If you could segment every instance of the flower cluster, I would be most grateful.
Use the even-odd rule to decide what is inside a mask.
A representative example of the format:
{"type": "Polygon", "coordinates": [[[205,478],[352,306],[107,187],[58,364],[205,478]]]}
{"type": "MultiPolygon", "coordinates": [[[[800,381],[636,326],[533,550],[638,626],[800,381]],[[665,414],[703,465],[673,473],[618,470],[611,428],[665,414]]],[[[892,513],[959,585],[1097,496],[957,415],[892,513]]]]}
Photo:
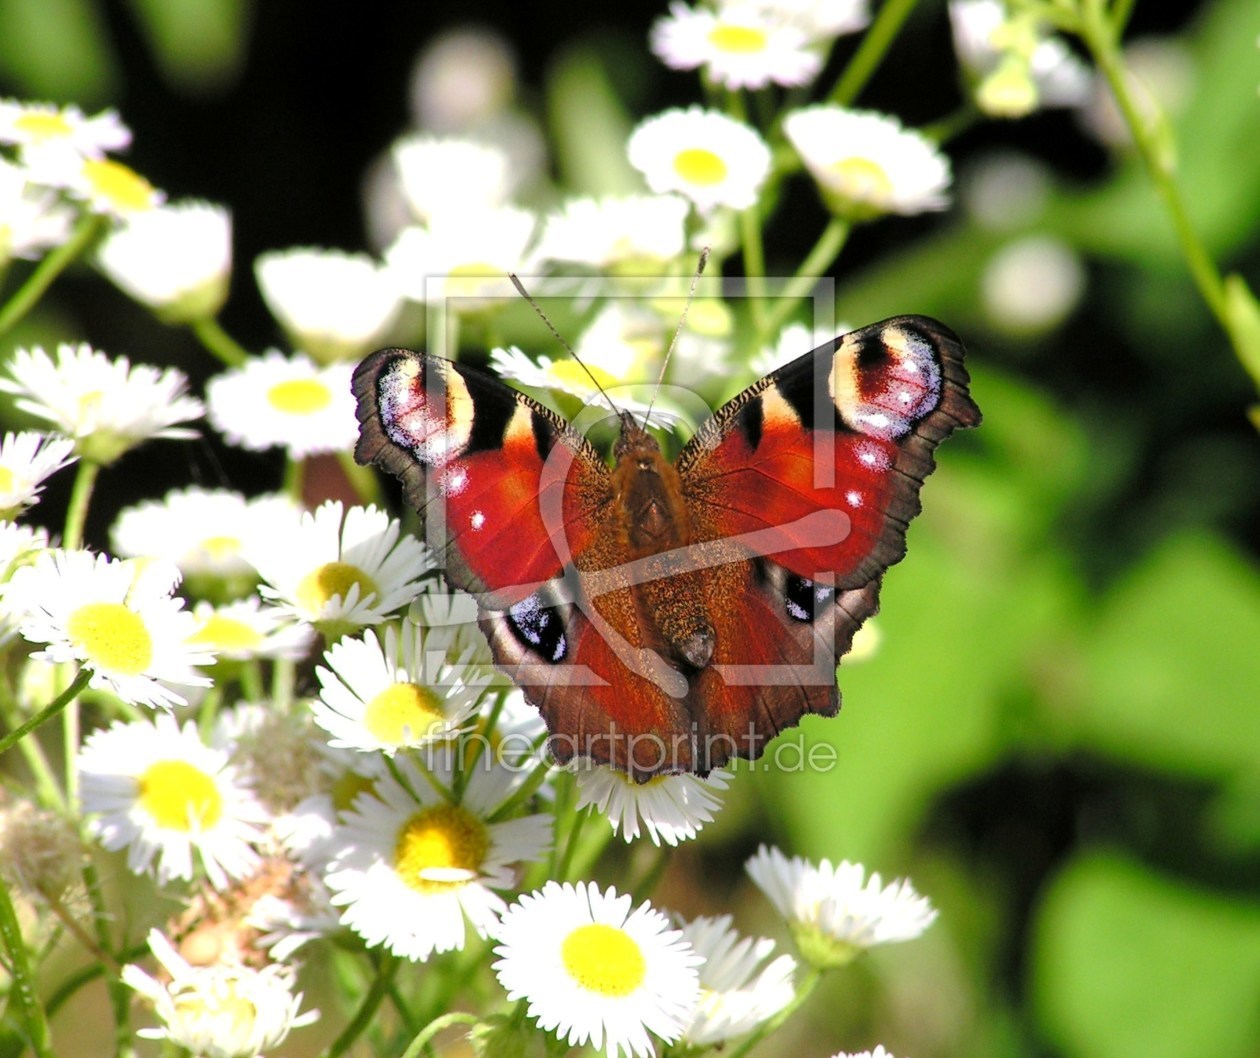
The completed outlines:
{"type": "MultiPolygon", "coordinates": [[[[482,38],[435,50],[417,80],[424,122],[393,143],[370,184],[371,253],[280,247],[251,262],[258,297],[274,318],[279,348],[244,350],[218,324],[233,269],[228,208],[165,197],[114,157],[132,138],[116,113],[0,101],[0,263],[29,258],[51,274],[78,254],[166,324],[187,326],[220,363],[213,373],[158,367],[79,343],[13,349],[0,369],[0,393],[40,428],[7,432],[0,443],[0,645],[10,678],[0,686],[6,749],[19,745],[46,787],[58,771],[28,730],[66,710],[66,791],[42,791],[44,813],[77,814],[83,840],[123,856],[128,871],[184,907],[175,919],[143,923],[160,978],[129,964],[121,979],[152,1003],[161,1027],[147,1032],[200,1055],[257,1056],[315,1018],[296,989],[304,957],[334,947],[366,953],[407,1026],[440,1024],[454,1000],[499,992],[519,1013],[476,1016],[472,1038],[485,1053],[523,1053],[527,1031],[617,1055],[651,1055],[662,1041],[690,1054],[773,1032],[817,978],[875,945],[918,937],[936,913],[908,882],[760,848],[746,874],[776,909],[796,945],[794,956],[736,929],[733,914],[673,917],[635,884],[596,884],[601,853],[631,843],[655,879],[671,850],[702,835],[739,773],[661,776],[641,784],[603,766],[551,767],[541,716],[492,665],[469,598],[443,592],[436,559],[348,460],[359,434],[351,385],[355,362],[377,345],[396,340],[489,362],[502,375],[572,411],[606,401],[666,429],[740,385],[833,338],[797,318],[815,276],[829,270],[853,226],[950,208],[952,167],[939,140],[884,113],[843,105],[818,82],[871,18],[865,0],[675,0],[649,30],[649,49],[671,71],[696,71],[710,101],[646,116],[614,144],[622,194],[554,186],[539,128],[512,104],[511,58],[482,38]],[[140,444],[198,439],[206,430],[245,452],[280,451],[285,489],[251,498],[229,488],[181,487],[129,503],[89,548],[87,508],[118,462],[140,444]],[[776,288],[765,279],[763,228],[792,195],[821,210],[826,228],[798,276],[776,288]],[[578,357],[525,350],[538,326],[509,278],[520,276],[538,302],[557,301],[578,357]],[[408,1009],[390,975],[399,962],[427,962],[435,975],[424,1008],[408,1009]],[[75,476],[61,534],[37,524],[43,488],[56,475],[75,476]],[[319,455],[348,467],[337,499],[324,499],[303,476],[319,455]],[[699,282],[702,253],[715,273],[743,266],[745,288],[699,282]]],[[[1038,24],[1008,18],[996,0],[957,0],[950,11],[968,86],[983,109],[1006,116],[1076,99],[1080,71],[1038,24]]],[[[14,884],[36,895],[82,886],[98,904],[104,896],[78,842],[46,841],[39,856],[18,849],[44,814],[11,823],[0,804],[7,861],[39,866],[56,884],[24,876],[14,884]]]]}

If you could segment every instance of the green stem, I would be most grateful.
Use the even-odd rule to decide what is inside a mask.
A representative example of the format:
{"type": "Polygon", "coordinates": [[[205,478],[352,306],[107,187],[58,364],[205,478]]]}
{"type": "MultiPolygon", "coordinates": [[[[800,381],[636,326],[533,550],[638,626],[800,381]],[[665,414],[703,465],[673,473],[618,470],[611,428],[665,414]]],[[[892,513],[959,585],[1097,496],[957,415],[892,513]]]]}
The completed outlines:
{"type": "Polygon", "coordinates": [[[80,460],[77,465],[76,472],[68,505],[61,545],[68,550],[75,550],[82,546],[87,513],[94,487],[101,469],[100,464],[87,460],[80,460]]]}
{"type": "Polygon", "coordinates": [[[878,67],[906,19],[912,11],[918,0],[887,0],[864,36],[862,42],[849,62],[840,78],[827,97],[827,101],[844,106],[851,105],[878,67]]]}
{"type": "Polygon", "coordinates": [[[800,1008],[813,992],[822,976],[821,971],[812,967],[806,971],[804,978],[791,1001],[770,1019],[765,1022],[752,1033],[734,1050],[724,1058],[744,1058],[763,1039],[778,1029],[800,1008]]]}
{"type": "Polygon", "coordinates": [[[581,832],[590,813],[590,809],[583,809],[574,813],[573,821],[569,829],[563,851],[554,872],[554,877],[561,881],[569,880],[568,873],[572,864],[581,832]]]}
{"type": "Polygon", "coordinates": [[[338,462],[360,501],[365,505],[370,504],[381,505],[381,498],[379,480],[369,467],[360,466],[349,451],[338,451],[337,456],[338,462]]]}
{"type": "Polygon", "coordinates": [[[301,506],[305,463],[302,460],[291,456],[286,460],[281,491],[301,506]]]}
{"type": "Polygon", "coordinates": [[[51,703],[18,727],[0,738],[0,754],[6,752],[27,734],[55,716],[79,695],[87,687],[92,675],[90,670],[85,669],[80,671],[71,685],[51,703]]]}
{"type": "MultiPolygon", "coordinates": [[[[17,744],[34,779],[39,804],[64,813],[66,807],[66,801],[58,783],[57,774],[50,763],[42,745],[37,739],[23,739],[17,744]]],[[[12,727],[20,714],[13,702],[5,702],[3,709],[3,718],[6,725],[12,727]]]]}
{"type": "Polygon", "coordinates": [[[372,985],[349,1024],[331,1044],[325,1053],[325,1058],[335,1058],[347,1052],[354,1043],[370,1026],[379,1007],[389,992],[399,961],[389,953],[385,953],[382,958],[372,985]]]}
{"type": "Polygon", "coordinates": [[[34,269],[23,284],[0,310],[0,335],[5,334],[21,320],[35,305],[59,275],[77,258],[94,243],[107,224],[107,220],[103,215],[85,214],[79,221],[67,241],[49,252],[34,269]]]}
{"type": "Polygon", "coordinates": [[[19,1017],[25,1026],[27,1041],[38,1058],[54,1058],[50,1045],[50,1033],[45,1013],[38,997],[34,977],[19,922],[6,885],[0,880],[0,939],[8,955],[8,969],[11,975],[8,991],[11,1002],[15,999],[19,1017]]]}
{"type": "MultiPolygon", "coordinates": [[[[533,771],[507,799],[489,815],[488,822],[494,823],[510,816],[517,807],[527,802],[550,776],[553,765],[544,755],[535,766],[533,771]]],[[[541,748],[541,741],[536,744],[536,748],[541,748]]]]}
{"type": "Polygon", "coordinates": [[[431,1021],[420,1034],[416,1036],[412,1042],[403,1053],[402,1058],[417,1058],[438,1033],[452,1026],[461,1024],[472,1025],[479,1023],[480,1019],[477,1015],[461,1012],[450,1012],[431,1021]]]}
{"type": "Polygon", "coordinates": [[[133,1054],[131,1042],[130,1017],[131,992],[118,975],[119,959],[115,955],[108,929],[108,923],[114,919],[107,909],[98,872],[93,861],[89,858],[84,865],[82,874],[92,911],[92,920],[96,935],[96,954],[98,961],[107,961],[113,970],[106,975],[106,986],[115,1025],[115,1055],[133,1054]]]}
{"type": "Polygon", "coordinates": [[[751,300],[751,312],[754,326],[760,334],[766,311],[765,261],[759,204],[755,203],[740,213],[741,239],[747,292],[751,300]]]}
{"type": "Polygon", "coordinates": [[[227,333],[215,318],[205,318],[192,321],[189,326],[194,335],[208,351],[225,365],[231,367],[241,366],[248,361],[250,353],[227,333]]]}
{"type": "Polygon", "coordinates": [[[1204,301],[1228,334],[1231,330],[1223,281],[1208,252],[1193,227],[1178,187],[1153,131],[1153,122],[1148,122],[1136,104],[1130,92],[1113,25],[1099,0],[1086,0],[1082,5],[1081,37],[1104,76],[1131,133],[1150,178],[1171,219],[1187,265],[1204,301]]]}
{"type": "Polygon", "coordinates": [[[820,275],[828,271],[841,251],[851,229],[850,222],[838,217],[833,217],[811,251],[794,276],[787,284],[766,319],[764,328],[758,332],[757,348],[761,348],[770,341],[816,284],[820,275]]]}

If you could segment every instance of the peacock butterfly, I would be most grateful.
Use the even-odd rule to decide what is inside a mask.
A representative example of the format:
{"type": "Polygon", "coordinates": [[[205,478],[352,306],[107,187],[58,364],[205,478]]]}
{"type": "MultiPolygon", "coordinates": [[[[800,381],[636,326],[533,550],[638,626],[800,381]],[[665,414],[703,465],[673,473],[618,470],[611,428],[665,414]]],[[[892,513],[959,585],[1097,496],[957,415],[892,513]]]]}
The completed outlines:
{"type": "Polygon", "coordinates": [[[621,769],[638,781],[673,772],[706,773],[734,757],[757,758],[776,734],[809,713],[831,716],[840,708],[835,668],[863,621],[876,611],[883,571],[904,556],[906,525],[920,509],[919,488],[934,466],[933,449],[956,428],[978,425],[958,337],[933,319],[904,315],[840,336],[768,375],[718,409],[670,463],[642,424],[623,411],[611,466],[565,419],[486,372],[427,354],[393,347],[373,353],[357,367],[353,384],[361,427],[355,458],[398,476],[407,501],[420,512],[449,584],[473,594],[496,663],[543,714],[555,759],[586,758],[621,769]]]}

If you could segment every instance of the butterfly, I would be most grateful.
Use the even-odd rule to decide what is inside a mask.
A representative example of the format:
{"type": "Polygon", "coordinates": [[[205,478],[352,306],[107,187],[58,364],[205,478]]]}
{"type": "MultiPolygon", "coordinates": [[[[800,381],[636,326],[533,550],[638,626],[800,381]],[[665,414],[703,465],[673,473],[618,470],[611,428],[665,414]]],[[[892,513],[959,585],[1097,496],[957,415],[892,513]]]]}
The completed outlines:
{"type": "Polygon", "coordinates": [[[637,782],[673,772],[705,774],[735,757],[756,759],[775,735],[808,714],[832,716],[840,709],[835,667],[864,621],[877,610],[883,572],[904,555],[906,526],[920,509],[919,489],[934,467],[933,449],[957,428],[979,425],[981,413],[969,395],[962,343],[947,327],[924,316],[900,316],[840,336],[767,375],[715,411],[671,462],[642,423],[623,410],[610,464],[566,419],[484,371],[421,352],[391,347],[371,354],[356,368],[353,385],[361,425],[355,460],[398,476],[450,585],[473,594],[496,665],[519,685],[548,725],[550,754],[561,763],[580,757],[621,769],[637,782]]]}

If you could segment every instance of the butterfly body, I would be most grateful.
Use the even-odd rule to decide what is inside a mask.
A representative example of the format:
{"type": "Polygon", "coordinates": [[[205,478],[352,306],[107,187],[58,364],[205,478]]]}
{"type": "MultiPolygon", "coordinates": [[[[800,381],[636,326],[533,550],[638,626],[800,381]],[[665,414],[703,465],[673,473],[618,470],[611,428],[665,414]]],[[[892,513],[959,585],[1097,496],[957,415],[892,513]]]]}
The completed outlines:
{"type": "Polygon", "coordinates": [[[453,586],[473,592],[496,664],[518,683],[549,725],[552,755],[610,764],[641,780],[669,772],[706,772],[734,757],[758,757],[777,732],[810,713],[833,716],[840,706],[834,669],[863,621],[877,609],[881,573],[903,555],[905,526],[918,510],[918,488],[933,466],[932,449],[956,427],[978,423],[956,337],[924,317],[899,317],[837,339],[767,376],[718,410],[671,463],[648,432],[624,412],[611,468],[587,441],[554,413],[477,369],[405,349],[380,350],[361,363],[354,379],[362,431],[355,458],[398,475],[453,586]]]}

